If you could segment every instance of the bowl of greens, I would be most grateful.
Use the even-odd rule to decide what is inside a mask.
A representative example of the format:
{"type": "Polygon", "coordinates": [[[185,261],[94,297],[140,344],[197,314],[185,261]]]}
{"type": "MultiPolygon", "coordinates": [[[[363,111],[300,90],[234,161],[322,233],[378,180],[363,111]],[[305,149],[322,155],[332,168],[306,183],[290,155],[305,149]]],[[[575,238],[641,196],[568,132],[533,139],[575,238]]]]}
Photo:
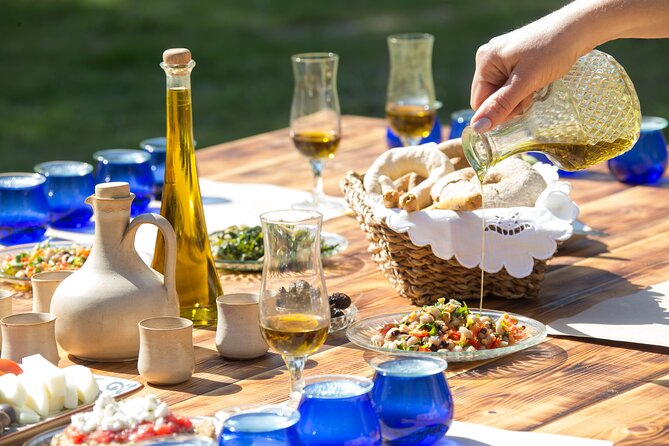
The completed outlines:
{"type": "MultiPolygon", "coordinates": [[[[262,271],[263,266],[264,250],[262,230],[260,226],[233,225],[223,230],[214,232],[209,235],[211,248],[217,268],[236,271],[255,272],[262,271]]],[[[321,232],[321,254],[324,259],[338,254],[347,248],[348,242],[342,235],[326,232],[321,232]]]]}

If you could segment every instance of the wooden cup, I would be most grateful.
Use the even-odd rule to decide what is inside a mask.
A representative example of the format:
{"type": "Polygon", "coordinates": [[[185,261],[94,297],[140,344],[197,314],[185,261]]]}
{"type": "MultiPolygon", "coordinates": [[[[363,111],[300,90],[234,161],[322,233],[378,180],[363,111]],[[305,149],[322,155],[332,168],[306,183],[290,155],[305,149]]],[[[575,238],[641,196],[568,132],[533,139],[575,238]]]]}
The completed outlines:
{"type": "MultiPolygon", "coordinates": [[[[10,315],[13,313],[13,299],[14,293],[10,291],[6,290],[0,290],[0,319],[10,315]]],[[[2,336],[0,331],[0,346],[2,342],[2,336]]]]}
{"type": "Polygon", "coordinates": [[[60,359],[55,337],[55,325],[56,317],[48,313],[20,313],[4,317],[0,321],[0,327],[2,334],[2,351],[0,357],[20,363],[24,357],[36,354],[40,354],[45,358],[57,366],[60,359]]]}
{"type": "Polygon", "coordinates": [[[73,271],[51,271],[34,274],[31,279],[33,294],[33,303],[32,312],[39,312],[50,313],[50,306],[52,297],[56,289],[62,281],[75,272],[73,271]]]}
{"type": "Polygon", "coordinates": [[[222,356],[232,359],[253,359],[264,355],[269,350],[260,330],[259,313],[259,295],[252,293],[237,293],[224,295],[217,298],[218,314],[218,321],[216,335],[216,348],[222,356]]]}
{"type": "Polygon", "coordinates": [[[148,383],[159,385],[171,385],[185,382],[193,375],[195,367],[195,360],[192,334],[193,322],[187,319],[178,317],[164,316],[145,319],[139,322],[139,332],[140,342],[138,362],[138,369],[141,376],[145,378],[148,383]]]}

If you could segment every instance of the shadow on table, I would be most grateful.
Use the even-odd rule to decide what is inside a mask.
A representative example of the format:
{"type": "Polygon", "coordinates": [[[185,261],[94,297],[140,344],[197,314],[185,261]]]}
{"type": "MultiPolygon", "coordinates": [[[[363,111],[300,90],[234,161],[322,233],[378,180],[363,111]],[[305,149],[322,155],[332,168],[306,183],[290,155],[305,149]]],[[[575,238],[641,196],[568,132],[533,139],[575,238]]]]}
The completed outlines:
{"type": "Polygon", "coordinates": [[[475,440],[465,438],[461,437],[456,437],[446,436],[436,443],[435,442],[434,446],[493,446],[489,443],[486,443],[475,440]]]}
{"type": "Polygon", "coordinates": [[[473,379],[477,380],[486,379],[502,379],[509,378],[516,379],[536,374],[542,374],[549,370],[556,369],[567,361],[568,355],[565,350],[555,345],[544,342],[528,349],[517,352],[505,357],[498,358],[490,362],[466,363],[449,363],[447,371],[456,374],[459,380],[473,379]]]}

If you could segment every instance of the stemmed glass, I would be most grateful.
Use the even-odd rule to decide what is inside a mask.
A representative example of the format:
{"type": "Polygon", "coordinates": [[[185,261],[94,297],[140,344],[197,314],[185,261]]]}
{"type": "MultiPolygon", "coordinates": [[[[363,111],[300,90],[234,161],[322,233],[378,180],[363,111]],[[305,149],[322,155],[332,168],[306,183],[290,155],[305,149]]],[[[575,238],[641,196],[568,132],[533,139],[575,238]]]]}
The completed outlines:
{"type": "Polygon", "coordinates": [[[339,56],[333,53],[304,53],[291,56],[295,83],[290,116],[290,136],[296,148],[301,154],[309,159],[314,178],[314,186],[311,198],[305,202],[295,204],[293,208],[325,211],[329,209],[336,210],[345,208],[342,203],[329,199],[323,193],[322,173],[326,159],[333,159],[340,142],[341,134],[340,109],[336,85],[337,72],[339,56]]]}
{"type": "Polygon", "coordinates": [[[326,291],[320,252],[320,238],[322,215],[316,212],[304,210],[269,211],[261,216],[264,244],[264,261],[259,308],[261,332],[271,349],[282,355],[290,373],[292,395],[299,399],[302,386],[302,373],[308,355],[318,350],[325,340],[328,332],[330,314],[328,296],[326,291]]]}
{"type": "Polygon", "coordinates": [[[431,63],[434,36],[424,33],[395,34],[388,37],[388,43],[390,58],[390,73],[387,93],[386,108],[386,115],[390,127],[400,138],[404,146],[410,146],[419,144],[421,139],[428,136],[434,125],[436,113],[436,102],[431,63]]]}

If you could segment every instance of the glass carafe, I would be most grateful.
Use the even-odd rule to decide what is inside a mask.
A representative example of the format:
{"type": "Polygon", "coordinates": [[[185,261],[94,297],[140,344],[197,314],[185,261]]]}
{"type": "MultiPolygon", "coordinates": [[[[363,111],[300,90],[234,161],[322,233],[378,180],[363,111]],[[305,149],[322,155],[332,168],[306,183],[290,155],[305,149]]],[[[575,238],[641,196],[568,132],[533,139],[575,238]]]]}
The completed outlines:
{"type": "Polygon", "coordinates": [[[580,170],[624,153],[631,148],[639,136],[641,121],[640,105],[632,83],[625,71],[609,54],[594,50],[579,59],[566,75],[535,93],[532,105],[524,114],[514,118],[486,133],[477,134],[468,126],[463,132],[462,138],[464,152],[470,164],[480,177],[490,166],[514,154],[531,151],[544,153],[563,170],[571,171],[580,170]]]}
{"type": "MultiPolygon", "coordinates": [[[[179,297],[181,316],[193,320],[195,325],[210,325],[217,322],[217,309],[216,298],[223,293],[218,277],[210,247],[199,186],[194,149],[190,74],[196,62],[191,59],[191,53],[186,49],[172,49],[165,51],[161,66],[165,71],[167,79],[167,145],[164,182],[161,207],[161,213],[172,225],[177,236],[177,253],[176,284],[179,297]]],[[[152,268],[163,273],[164,242],[162,237],[158,235],[152,268]]]]}
{"type": "Polygon", "coordinates": [[[328,332],[330,313],[320,254],[320,233],[322,221],[322,215],[316,212],[301,210],[272,211],[261,215],[264,245],[264,259],[259,310],[261,331],[271,349],[282,355],[291,374],[291,392],[299,392],[301,385],[301,375],[308,355],[318,350],[325,340],[328,332]]]}

